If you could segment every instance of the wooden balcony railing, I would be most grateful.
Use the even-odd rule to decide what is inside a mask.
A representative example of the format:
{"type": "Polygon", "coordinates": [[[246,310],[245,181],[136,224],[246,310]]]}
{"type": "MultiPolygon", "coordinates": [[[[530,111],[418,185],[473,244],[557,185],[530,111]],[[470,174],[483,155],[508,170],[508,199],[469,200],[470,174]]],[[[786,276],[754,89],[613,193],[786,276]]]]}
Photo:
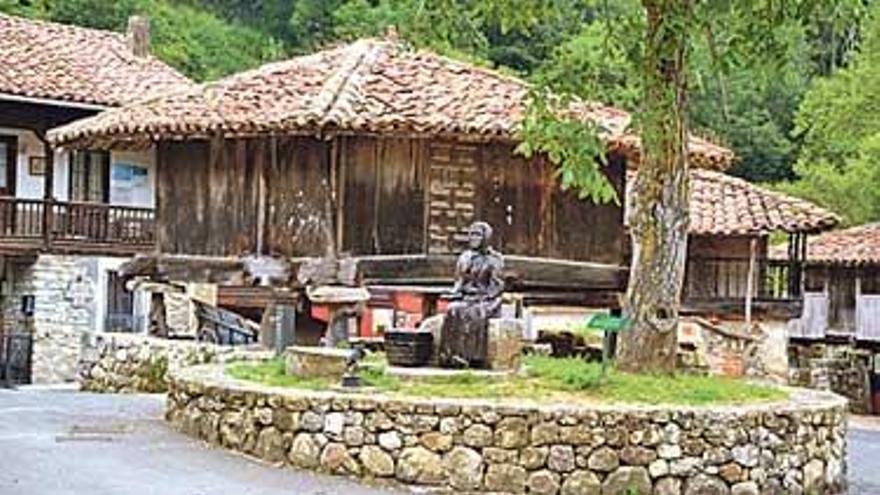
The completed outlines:
{"type": "MultiPolygon", "coordinates": [[[[721,300],[742,300],[746,299],[749,276],[749,260],[741,258],[709,258],[693,257],[688,260],[683,299],[692,301],[721,300]]],[[[782,260],[757,259],[754,265],[752,298],[757,301],[792,301],[801,299],[801,287],[802,269],[800,264],[782,260]]]]}
{"type": "Polygon", "coordinates": [[[135,252],[148,250],[154,245],[157,234],[154,209],[93,203],[0,197],[0,244],[6,247],[19,246],[25,248],[37,246],[49,250],[55,248],[67,251],[84,250],[114,252],[135,252]]]}

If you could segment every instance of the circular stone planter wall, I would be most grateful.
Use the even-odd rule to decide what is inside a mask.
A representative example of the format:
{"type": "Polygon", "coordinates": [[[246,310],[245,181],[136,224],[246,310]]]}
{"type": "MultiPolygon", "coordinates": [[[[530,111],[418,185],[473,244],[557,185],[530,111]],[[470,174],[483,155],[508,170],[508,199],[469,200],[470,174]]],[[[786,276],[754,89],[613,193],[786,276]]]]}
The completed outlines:
{"type": "Polygon", "coordinates": [[[225,377],[221,365],[205,365],[172,372],[166,417],[178,430],[217,445],[295,467],[367,478],[385,478],[407,484],[426,485],[458,492],[472,491],[577,495],[648,495],[829,494],[840,493],[845,489],[846,401],[834,394],[796,389],[787,403],[706,408],[584,405],[555,406],[495,403],[460,400],[403,399],[374,394],[370,396],[266,387],[225,377]]]}

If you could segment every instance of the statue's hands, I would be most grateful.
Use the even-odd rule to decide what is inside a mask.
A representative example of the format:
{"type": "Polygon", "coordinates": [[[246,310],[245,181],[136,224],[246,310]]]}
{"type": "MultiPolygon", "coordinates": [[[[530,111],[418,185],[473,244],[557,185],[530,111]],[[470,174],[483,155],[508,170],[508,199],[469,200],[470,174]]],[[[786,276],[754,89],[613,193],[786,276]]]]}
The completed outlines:
{"type": "Polygon", "coordinates": [[[463,293],[457,290],[453,289],[448,291],[441,294],[441,298],[445,300],[461,300],[463,297],[463,293]]]}

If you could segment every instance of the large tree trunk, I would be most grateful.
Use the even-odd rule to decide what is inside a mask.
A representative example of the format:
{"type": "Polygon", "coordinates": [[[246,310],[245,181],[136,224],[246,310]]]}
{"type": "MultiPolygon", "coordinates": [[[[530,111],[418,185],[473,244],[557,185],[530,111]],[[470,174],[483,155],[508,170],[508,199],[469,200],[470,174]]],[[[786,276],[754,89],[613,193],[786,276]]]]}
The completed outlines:
{"type": "Polygon", "coordinates": [[[643,0],[647,21],[643,72],[644,82],[643,107],[641,117],[642,151],[638,174],[634,184],[629,221],[632,239],[632,264],[623,313],[631,320],[630,328],[623,333],[618,356],[618,369],[629,372],[673,372],[676,364],[678,320],[687,249],[689,183],[688,178],[686,102],[686,58],[691,0],[643,0]]]}

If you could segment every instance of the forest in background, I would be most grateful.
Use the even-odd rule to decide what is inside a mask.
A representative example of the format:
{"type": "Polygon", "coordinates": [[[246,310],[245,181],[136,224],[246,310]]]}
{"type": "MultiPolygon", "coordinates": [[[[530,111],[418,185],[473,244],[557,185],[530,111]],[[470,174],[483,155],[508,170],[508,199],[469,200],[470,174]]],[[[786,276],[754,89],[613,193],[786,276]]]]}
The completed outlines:
{"type": "MultiPolygon", "coordinates": [[[[392,24],[410,43],[515,74],[554,89],[626,108],[638,116],[639,87],[632,61],[639,44],[640,8],[635,0],[557,0],[545,9],[527,9],[528,22],[515,22],[516,0],[175,0],[0,0],[0,12],[123,32],[129,15],[140,14],[151,17],[153,53],[197,81],[211,80],[267,62],[365,36],[381,36],[392,24]]],[[[706,30],[704,43],[694,46],[690,117],[693,130],[735,149],[738,159],[732,173],[815,201],[841,214],[851,224],[880,220],[880,3],[840,2],[812,13],[808,18],[775,24],[772,37],[752,29],[754,19],[732,12],[723,24],[731,26],[724,34],[706,30]],[[724,49],[748,41],[750,35],[761,36],[764,50],[778,54],[773,57],[749,57],[741,51],[724,49]]]]}

